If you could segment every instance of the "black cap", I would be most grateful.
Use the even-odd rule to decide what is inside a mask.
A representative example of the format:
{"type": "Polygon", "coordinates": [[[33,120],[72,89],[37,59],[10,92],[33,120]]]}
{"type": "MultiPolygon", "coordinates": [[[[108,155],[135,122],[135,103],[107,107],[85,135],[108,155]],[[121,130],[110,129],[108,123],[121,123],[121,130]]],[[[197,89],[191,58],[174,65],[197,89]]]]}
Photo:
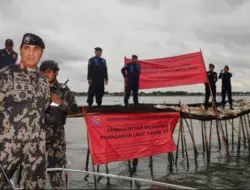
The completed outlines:
{"type": "Polygon", "coordinates": [[[5,44],[5,45],[9,44],[13,45],[13,40],[9,39],[6,39],[5,44]]]}
{"type": "Polygon", "coordinates": [[[43,71],[48,70],[52,70],[59,71],[59,67],[56,61],[52,60],[46,60],[42,62],[40,66],[40,70],[43,71]]]}
{"type": "Polygon", "coordinates": [[[137,55],[133,54],[132,57],[132,59],[137,59],[139,57],[137,55]]]}
{"type": "Polygon", "coordinates": [[[45,45],[42,39],[38,36],[34,34],[30,33],[25,33],[27,34],[24,34],[21,45],[25,44],[30,45],[36,45],[42,48],[43,49],[45,49],[45,45]]]}
{"type": "Polygon", "coordinates": [[[98,47],[97,48],[96,46],[95,51],[102,51],[102,48],[98,47]]]}
{"type": "Polygon", "coordinates": [[[214,69],[215,68],[214,64],[210,63],[209,66],[210,67],[211,65],[214,69]]]}

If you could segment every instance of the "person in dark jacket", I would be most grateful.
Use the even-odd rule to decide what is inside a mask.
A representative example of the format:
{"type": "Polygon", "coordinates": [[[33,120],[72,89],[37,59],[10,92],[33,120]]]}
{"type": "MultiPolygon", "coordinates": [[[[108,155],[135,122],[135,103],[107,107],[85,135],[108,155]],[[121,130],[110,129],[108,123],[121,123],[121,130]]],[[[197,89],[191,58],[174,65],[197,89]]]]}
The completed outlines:
{"type": "Polygon", "coordinates": [[[16,63],[18,56],[18,55],[13,49],[13,45],[14,45],[12,40],[11,39],[7,39],[5,42],[5,48],[0,50],[0,69],[8,65],[12,65],[16,63]]]}
{"type": "MultiPolygon", "coordinates": [[[[48,80],[50,84],[51,102],[50,106],[46,113],[45,121],[47,133],[46,140],[46,147],[48,154],[48,158],[47,160],[48,164],[48,168],[63,168],[66,163],[66,146],[65,131],[64,126],[66,123],[67,114],[74,112],[78,112],[78,107],[74,96],[72,92],[67,86],[66,83],[68,80],[63,84],[59,83],[57,77],[59,70],[58,64],[53,60],[44,60],[40,66],[40,70],[48,80]]],[[[62,178],[62,171],[52,171],[48,173],[49,179],[51,186],[55,189],[62,189],[66,187],[62,178]]]]}
{"type": "Polygon", "coordinates": [[[230,105],[230,109],[233,109],[232,104],[232,94],[231,81],[232,73],[229,72],[229,67],[226,65],[219,75],[219,79],[222,79],[222,93],[221,91],[222,99],[222,104],[224,109],[225,107],[225,102],[226,92],[228,96],[228,100],[230,105]]]}
{"type": "Polygon", "coordinates": [[[214,71],[215,66],[213,64],[209,64],[209,71],[207,71],[208,80],[209,84],[207,83],[205,83],[205,107],[206,111],[208,109],[209,99],[211,94],[209,86],[210,85],[215,105],[216,103],[216,87],[217,77],[217,73],[215,72],[214,71]]]}
{"type": "Polygon", "coordinates": [[[121,70],[123,76],[125,80],[125,91],[124,102],[125,106],[127,106],[131,92],[132,90],[133,96],[133,101],[135,106],[138,105],[138,97],[139,83],[141,68],[139,63],[137,63],[137,61],[138,57],[136,55],[132,55],[132,59],[131,63],[127,63],[121,70]]]}
{"type": "Polygon", "coordinates": [[[89,86],[87,102],[89,106],[92,106],[93,102],[93,98],[95,95],[97,105],[100,106],[101,106],[104,93],[104,86],[108,84],[108,74],[106,61],[105,59],[101,57],[102,53],[102,48],[98,47],[96,47],[95,50],[95,56],[89,59],[88,65],[88,69],[87,78],[89,86]]]}

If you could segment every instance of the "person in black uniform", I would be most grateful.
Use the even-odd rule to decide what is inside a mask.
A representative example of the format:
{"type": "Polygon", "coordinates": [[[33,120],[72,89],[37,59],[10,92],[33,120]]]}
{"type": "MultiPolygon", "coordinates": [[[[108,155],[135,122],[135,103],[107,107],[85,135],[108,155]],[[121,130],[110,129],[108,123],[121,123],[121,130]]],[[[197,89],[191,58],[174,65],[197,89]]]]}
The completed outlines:
{"type": "Polygon", "coordinates": [[[125,91],[124,102],[125,106],[127,106],[131,92],[132,90],[133,96],[133,101],[135,106],[138,105],[138,94],[139,86],[140,70],[141,70],[140,66],[137,62],[138,57],[136,55],[132,55],[132,62],[125,65],[121,70],[122,74],[125,79],[126,83],[125,84],[125,91]]]}
{"type": "Polygon", "coordinates": [[[233,109],[232,104],[232,94],[231,81],[232,73],[229,72],[229,67],[227,65],[223,68],[225,69],[222,69],[220,74],[219,75],[219,79],[222,79],[222,93],[221,91],[222,99],[222,104],[224,109],[225,107],[225,102],[226,92],[228,96],[228,100],[230,105],[230,109],[233,109]]]}
{"type": "Polygon", "coordinates": [[[0,50],[0,69],[8,65],[11,65],[16,63],[18,56],[18,55],[13,49],[13,45],[14,45],[12,40],[11,39],[7,39],[5,42],[5,48],[0,50]]]}
{"type": "Polygon", "coordinates": [[[209,83],[210,84],[213,97],[215,103],[216,105],[216,87],[217,77],[217,73],[215,72],[214,71],[215,66],[213,64],[209,64],[209,71],[207,71],[208,80],[209,84],[208,83],[205,83],[205,108],[207,111],[209,102],[210,94],[211,94],[210,92],[209,83]]]}
{"type": "Polygon", "coordinates": [[[102,48],[98,47],[96,47],[95,50],[95,57],[90,58],[88,64],[88,69],[87,78],[89,86],[87,102],[89,106],[92,106],[93,102],[93,98],[95,95],[97,105],[100,106],[101,106],[104,93],[104,86],[108,84],[108,74],[106,61],[105,59],[101,57],[102,53],[102,48]]]}

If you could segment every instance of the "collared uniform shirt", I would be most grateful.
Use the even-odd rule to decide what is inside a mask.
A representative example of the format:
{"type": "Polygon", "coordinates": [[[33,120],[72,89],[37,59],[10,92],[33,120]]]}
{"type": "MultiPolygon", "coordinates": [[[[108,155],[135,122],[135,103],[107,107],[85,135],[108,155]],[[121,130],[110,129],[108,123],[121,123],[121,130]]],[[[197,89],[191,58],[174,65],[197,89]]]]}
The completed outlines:
{"type": "Polygon", "coordinates": [[[100,57],[93,57],[89,59],[88,65],[88,69],[87,80],[100,81],[108,80],[108,77],[107,64],[105,59],[100,57]]]}
{"type": "Polygon", "coordinates": [[[14,65],[16,62],[18,58],[18,54],[14,51],[8,52],[7,49],[1,49],[0,52],[0,69],[6,66],[10,65],[14,65]]]}

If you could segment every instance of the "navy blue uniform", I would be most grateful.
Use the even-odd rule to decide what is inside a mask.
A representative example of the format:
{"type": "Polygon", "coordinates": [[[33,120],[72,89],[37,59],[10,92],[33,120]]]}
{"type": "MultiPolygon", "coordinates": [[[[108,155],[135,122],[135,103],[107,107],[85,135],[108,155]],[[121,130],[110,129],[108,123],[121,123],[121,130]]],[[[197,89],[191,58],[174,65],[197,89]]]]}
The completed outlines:
{"type": "Polygon", "coordinates": [[[230,72],[226,72],[222,73],[222,71],[219,76],[219,79],[222,79],[222,93],[221,91],[222,99],[223,108],[225,106],[225,102],[226,92],[228,96],[228,100],[229,102],[231,108],[232,106],[232,96],[231,81],[232,74],[230,72]]]}
{"type": "MultiPolygon", "coordinates": [[[[214,98],[215,104],[216,102],[216,87],[217,77],[217,73],[215,72],[208,71],[207,74],[209,83],[210,83],[212,94],[214,98]]],[[[209,87],[208,83],[205,83],[205,109],[209,108],[208,107],[209,99],[211,93],[209,87]]]]}
{"type": "Polygon", "coordinates": [[[16,63],[18,56],[19,55],[15,52],[14,51],[10,52],[10,54],[8,53],[6,49],[1,49],[0,52],[0,69],[8,65],[11,65],[16,63]]]}
{"type": "Polygon", "coordinates": [[[121,70],[122,74],[126,81],[125,91],[124,102],[125,105],[128,105],[128,101],[132,90],[133,96],[133,101],[136,106],[138,103],[138,95],[139,85],[140,71],[141,69],[139,64],[137,63],[127,63],[121,70]]]}
{"type": "Polygon", "coordinates": [[[102,103],[102,98],[104,94],[104,80],[108,80],[108,74],[107,69],[106,60],[100,57],[93,57],[89,59],[88,68],[87,80],[92,80],[92,84],[90,85],[89,86],[87,103],[90,105],[94,104],[93,103],[93,98],[95,95],[97,105],[101,105],[102,103]]]}

